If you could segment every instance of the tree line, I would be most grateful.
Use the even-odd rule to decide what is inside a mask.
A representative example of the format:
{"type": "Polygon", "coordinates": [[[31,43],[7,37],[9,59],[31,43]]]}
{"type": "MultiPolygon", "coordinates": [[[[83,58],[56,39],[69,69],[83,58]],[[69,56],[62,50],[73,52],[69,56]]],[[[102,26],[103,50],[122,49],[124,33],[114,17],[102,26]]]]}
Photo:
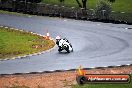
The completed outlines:
{"type": "MultiPolygon", "coordinates": [[[[10,0],[11,1],[16,2],[20,2],[21,1],[25,2],[38,3],[42,1],[43,0],[10,0]]],[[[9,1],[9,0],[5,0],[1,0],[2,3],[9,1]]]]}

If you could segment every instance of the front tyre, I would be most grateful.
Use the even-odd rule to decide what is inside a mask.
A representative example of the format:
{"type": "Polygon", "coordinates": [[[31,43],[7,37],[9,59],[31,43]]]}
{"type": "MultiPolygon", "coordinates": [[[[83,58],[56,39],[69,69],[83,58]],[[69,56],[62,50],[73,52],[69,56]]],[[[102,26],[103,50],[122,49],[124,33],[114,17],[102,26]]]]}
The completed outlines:
{"type": "Polygon", "coordinates": [[[58,50],[60,53],[62,50],[62,48],[60,46],[58,50]]]}

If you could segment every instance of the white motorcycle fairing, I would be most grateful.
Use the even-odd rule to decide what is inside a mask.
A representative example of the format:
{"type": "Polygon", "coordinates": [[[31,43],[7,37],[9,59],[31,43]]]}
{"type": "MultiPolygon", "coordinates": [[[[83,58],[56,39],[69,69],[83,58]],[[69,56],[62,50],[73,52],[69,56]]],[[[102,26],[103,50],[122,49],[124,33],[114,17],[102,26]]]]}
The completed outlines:
{"type": "Polygon", "coordinates": [[[73,49],[71,45],[67,42],[65,40],[61,39],[59,42],[59,46],[61,47],[67,45],[68,45],[69,49],[70,52],[74,50],[73,49]]]}

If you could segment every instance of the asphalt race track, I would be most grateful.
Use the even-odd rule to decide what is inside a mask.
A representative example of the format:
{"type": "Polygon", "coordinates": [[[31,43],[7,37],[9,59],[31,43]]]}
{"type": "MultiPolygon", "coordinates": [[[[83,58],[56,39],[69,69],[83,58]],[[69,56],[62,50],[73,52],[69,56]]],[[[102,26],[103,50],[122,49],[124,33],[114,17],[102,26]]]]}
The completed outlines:
{"type": "Polygon", "coordinates": [[[132,29],[131,31],[132,25],[119,24],[105,23],[96,22],[84,21],[65,19],[45,17],[33,16],[15,16],[11,15],[1,14],[0,17],[0,25],[2,25],[9,26],[34,32],[40,34],[45,34],[45,29],[49,29],[48,30],[53,38],[54,38],[58,35],[62,36],[63,38],[65,37],[70,41],[73,46],[74,50],[74,52],[69,54],[63,53],[58,53],[57,48],[50,52],[35,56],[32,56],[20,59],[3,61],[0,61],[0,74],[24,73],[31,72],[51,71],[56,70],[63,70],[74,69],[81,65],[85,68],[99,67],[110,66],[124,65],[128,64],[132,64],[132,29]]]}

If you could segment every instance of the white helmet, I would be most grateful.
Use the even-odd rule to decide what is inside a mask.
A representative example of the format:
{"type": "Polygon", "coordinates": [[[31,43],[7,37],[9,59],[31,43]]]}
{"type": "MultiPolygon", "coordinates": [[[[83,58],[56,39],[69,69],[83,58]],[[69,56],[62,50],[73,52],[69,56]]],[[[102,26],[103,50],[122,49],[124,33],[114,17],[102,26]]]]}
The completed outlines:
{"type": "Polygon", "coordinates": [[[60,36],[57,36],[56,39],[57,40],[61,39],[60,36]]]}

